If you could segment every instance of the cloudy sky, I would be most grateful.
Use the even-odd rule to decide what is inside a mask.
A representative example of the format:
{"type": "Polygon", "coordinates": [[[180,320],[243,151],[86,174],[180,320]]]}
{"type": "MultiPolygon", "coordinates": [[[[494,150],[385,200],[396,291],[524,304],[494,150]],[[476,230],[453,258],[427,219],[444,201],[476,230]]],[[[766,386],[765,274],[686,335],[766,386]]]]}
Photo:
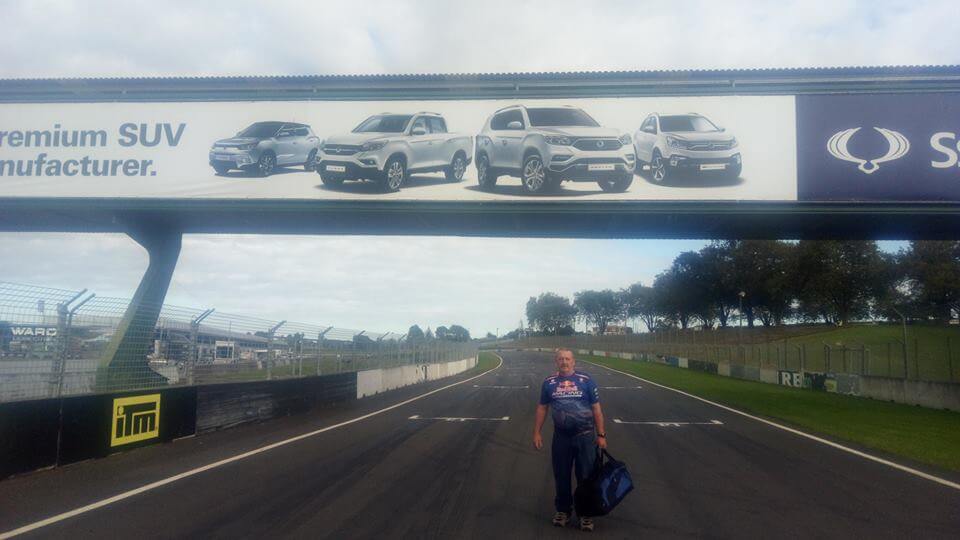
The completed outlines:
{"type": "MultiPolygon", "coordinates": [[[[956,32],[957,7],[955,1],[702,1],[665,2],[621,1],[477,2],[423,1],[306,2],[280,1],[0,0],[2,58],[0,78],[539,71],[793,67],[926,64],[960,64],[960,33],[956,32]]],[[[404,331],[410,325],[464,324],[475,334],[516,327],[528,296],[547,290],[568,294],[583,288],[620,288],[637,281],[650,282],[680,251],[700,248],[706,241],[610,241],[435,238],[188,236],[168,299],[172,303],[265,317],[364,329],[404,331]]],[[[66,288],[89,288],[102,295],[131,295],[146,264],[145,253],[131,241],[115,235],[0,234],[0,280],[66,288]]]]}

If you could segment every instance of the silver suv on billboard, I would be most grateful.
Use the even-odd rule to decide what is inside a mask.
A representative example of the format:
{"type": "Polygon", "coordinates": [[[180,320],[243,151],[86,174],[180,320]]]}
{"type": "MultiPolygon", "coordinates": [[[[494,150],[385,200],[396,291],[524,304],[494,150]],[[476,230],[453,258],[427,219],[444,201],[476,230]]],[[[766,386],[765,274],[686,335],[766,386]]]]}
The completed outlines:
{"type": "Polygon", "coordinates": [[[270,176],[278,166],[301,165],[307,170],[312,170],[320,144],[320,140],[308,125],[290,122],[267,121],[254,123],[233,137],[216,141],[209,152],[209,163],[221,176],[233,169],[237,169],[263,176],[270,176]]]}
{"type": "Polygon", "coordinates": [[[603,127],[583,110],[572,107],[536,107],[512,106],[496,111],[486,122],[477,140],[476,156],[479,186],[485,190],[493,190],[500,175],[519,176],[526,193],[539,194],[557,189],[562,181],[597,182],[602,190],[610,192],[625,192],[632,183],[635,159],[631,136],[612,128],[603,127]]]}
{"type": "Polygon", "coordinates": [[[667,182],[678,173],[694,173],[717,172],[731,178],[738,178],[742,170],[742,161],[738,142],[734,136],[705,117],[696,113],[665,115],[655,113],[648,116],[634,135],[633,142],[637,158],[637,172],[641,174],[648,173],[649,178],[655,183],[662,184],[667,182]]]}
{"type": "Polygon", "coordinates": [[[349,133],[327,138],[321,148],[317,170],[324,184],[333,187],[339,187],[346,180],[370,180],[378,183],[383,191],[397,191],[407,180],[410,173],[444,172],[447,179],[456,182],[461,181],[467,167],[472,161],[473,148],[472,137],[448,132],[446,121],[439,113],[419,112],[414,114],[400,114],[384,113],[369,117],[349,133]]]}

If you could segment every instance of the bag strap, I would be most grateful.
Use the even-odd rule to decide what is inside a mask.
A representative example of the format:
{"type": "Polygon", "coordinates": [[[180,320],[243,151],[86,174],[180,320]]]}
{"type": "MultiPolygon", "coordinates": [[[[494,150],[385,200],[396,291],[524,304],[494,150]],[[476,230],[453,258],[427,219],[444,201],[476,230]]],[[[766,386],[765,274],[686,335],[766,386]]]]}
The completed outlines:
{"type": "Polygon", "coordinates": [[[609,454],[598,446],[595,447],[596,452],[594,464],[593,469],[588,477],[594,479],[598,477],[602,471],[604,463],[604,454],[609,458],[609,454]]]}

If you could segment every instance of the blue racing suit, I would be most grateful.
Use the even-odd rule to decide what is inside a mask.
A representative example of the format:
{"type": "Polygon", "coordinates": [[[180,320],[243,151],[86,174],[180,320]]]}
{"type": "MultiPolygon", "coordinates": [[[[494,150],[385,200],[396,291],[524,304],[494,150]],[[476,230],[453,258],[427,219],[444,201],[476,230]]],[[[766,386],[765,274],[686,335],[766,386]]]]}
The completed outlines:
{"type": "Polygon", "coordinates": [[[562,376],[558,373],[545,379],[541,387],[540,405],[550,405],[554,426],[554,433],[551,447],[553,468],[556,487],[555,507],[558,512],[572,513],[573,497],[571,472],[575,468],[578,484],[589,475],[593,468],[596,455],[596,441],[595,427],[592,405],[599,402],[599,393],[595,382],[585,373],[576,370],[571,376],[562,376]]]}

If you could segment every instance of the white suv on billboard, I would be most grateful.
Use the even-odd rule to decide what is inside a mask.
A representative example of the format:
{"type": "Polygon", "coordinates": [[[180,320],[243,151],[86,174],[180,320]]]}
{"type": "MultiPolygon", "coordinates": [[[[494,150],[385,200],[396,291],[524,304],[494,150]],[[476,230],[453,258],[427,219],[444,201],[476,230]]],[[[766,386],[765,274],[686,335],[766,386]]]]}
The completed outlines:
{"type": "Polygon", "coordinates": [[[653,183],[664,184],[677,173],[684,172],[698,174],[706,172],[718,172],[731,178],[738,178],[742,169],[742,161],[738,142],[735,137],[703,116],[696,113],[665,115],[655,113],[648,116],[634,135],[633,142],[637,158],[637,173],[648,172],[653,183]]]}
{"type": "Polygon", "coordinates": [[[400,114],[384,113],[369,117],[349,133],[328,138],[321,147],[317,169],[325,186],[339,187],[345,180],[371,180],[377,182],[384,191],[397,191],[411,173],[444,172],[448,180],[459,182],[463,178],[466,168],[472,161],[473,146],[472,137],[448,132],[445,119],[437,113],[420,112],[415,114],[400,114]]]}
{"type": "Polygon", "coordinates": [[[536,107],[512,106],[497,111],[487,120],[481,133],[477,138],[476,156],[479,186],[485,190],[493,190],[499,175],[507,175],[519,177],[526,192],[532,194],[545,193],[558,187],[562,181],[597,182],[603,191],[622,192],[628,189],[633,180],[635,156],[630,135],[611,128],[603,127],[583,110],[572,107],[536,107]]]}

